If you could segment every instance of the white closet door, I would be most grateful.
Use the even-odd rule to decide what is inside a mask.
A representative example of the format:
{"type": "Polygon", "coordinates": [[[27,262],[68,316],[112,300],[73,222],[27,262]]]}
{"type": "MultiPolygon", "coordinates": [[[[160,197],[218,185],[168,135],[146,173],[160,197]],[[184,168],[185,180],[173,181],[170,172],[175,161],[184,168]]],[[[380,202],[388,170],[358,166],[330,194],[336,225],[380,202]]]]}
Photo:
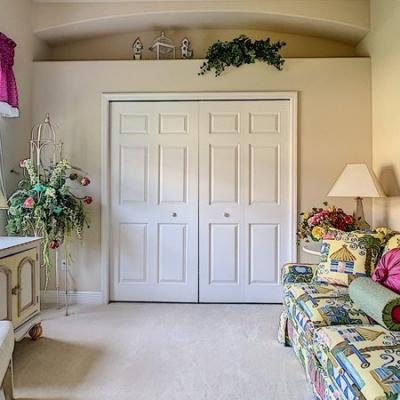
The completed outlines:
{"type": "Polygon", "coordinates": [[[200,158],[200,217],[199,257],[200,261],[200,302],[281,302],[280,266],[292,260],[293,238],[291,233],[292,199],[293,178],[291,168],[292,159],[291,146],[289,101],[230,101],[200,102],[200,158]]]}
{"type": "Polygon", "coordinates": [[[198,301],[198,104],[194,102],[114,102],[111,106],[111,137],[112,237],[111,300],[130,301],[198,301]]]}

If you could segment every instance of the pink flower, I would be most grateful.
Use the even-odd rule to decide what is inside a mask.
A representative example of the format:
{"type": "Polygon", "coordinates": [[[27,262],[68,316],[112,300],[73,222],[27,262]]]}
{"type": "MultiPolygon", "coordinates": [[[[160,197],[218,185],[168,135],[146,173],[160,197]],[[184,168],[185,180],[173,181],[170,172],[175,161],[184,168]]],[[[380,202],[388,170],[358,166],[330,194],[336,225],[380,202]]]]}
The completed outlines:
{"type": "Polygon", "coordinates": [[[328,231],[323,237],[323,239],[327,240],[331,240],[335,239],[335,234],[334,232],[330,232],[328,231]]]}
{"type": "Polygon", "coordinates": [[[87,205],[88,203],[88,205],[92,203],[93,199],[91,196],[85,196],[83,200],[87,205]]]}
{"type": "Polygon", "coordinates": [[[309,221],[309,222],[311,225],[315,225],[317,223],[318,219],[315,217],[317,216],[313,216],[309,221]]]}
{"type": "Polygon", "coordinates": [[[23,206],[25,208],[33,208],[35,204],[35,203],[32,197],[29,197],[24,201],[23,206]]]}
{"type": "Polygon", "coordinates": [[[345,215],[344,220],[346,224],[353,224],[354,220],[353,222],[353,217],[350,215],[345,215]]]}
{"type": "Polygon", "coordinates": [[[52,249],[57,249],[59,246],[59,244],[57,240],[54,240],[50,242],[49,247],[52,249]]]}
{"type": "Polygon", "coordinates": [[[27,166],[27,162],[28,160],[26,159],[21,160],[19,162],[19,166],[22,168],[26,168],[27,166]]]}
{"type": "Polygon", "coordinates": [[[87,177],[83,177],[80,182],[82,186],[86,186],[90,184],[91,182],[89,178],[87,177]]]}

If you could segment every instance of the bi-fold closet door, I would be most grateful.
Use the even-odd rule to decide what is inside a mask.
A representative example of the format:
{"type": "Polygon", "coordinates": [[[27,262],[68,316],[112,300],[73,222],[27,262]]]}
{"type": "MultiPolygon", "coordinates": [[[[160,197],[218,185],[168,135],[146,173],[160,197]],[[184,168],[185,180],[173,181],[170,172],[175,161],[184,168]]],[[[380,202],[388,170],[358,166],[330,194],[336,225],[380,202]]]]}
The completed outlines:
{"type": "Polygon", "coordinates": [[[198,302],[198,102],[113,102],[111,106],[111,205],[112,237],[111,300],[126,301],[167,301],[198,302]]]}
{"type": "Polygon", "coordinates": [[[279,278],[280,265],[291,260],[293,246],[291,234],[293,171],[292,139],[290,133],[290,105],[288,100],[230,101],[113,102],[111,106],[111,134],[112,238],[111,299],[119,301],[256,302],[278,302],[282,299],[279,278]]]}

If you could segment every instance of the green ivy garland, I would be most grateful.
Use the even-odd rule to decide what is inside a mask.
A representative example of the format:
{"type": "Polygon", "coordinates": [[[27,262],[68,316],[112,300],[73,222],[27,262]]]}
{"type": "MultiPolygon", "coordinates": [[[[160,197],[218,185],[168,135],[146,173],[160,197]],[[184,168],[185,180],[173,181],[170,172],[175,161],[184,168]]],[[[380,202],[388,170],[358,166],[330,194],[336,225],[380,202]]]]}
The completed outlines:
{"type": "Polygon", "coordinates": [[[199,75],[203,75],[211,70],[215,70],[215,76],[219,76],[224,71],[226,67],[234,66],[238,67],[244,64],[252,64],[257,60],[273,66],[279,70],[282,70],[285,61],[278,52],[287,44],[283,41],[271,42],[271,39],[253,41],[245,35],[241,35],[229,42],[227,41],[224,42],[218,41],[209,47],[206,56],[206,60],[202,65],[199,75]]]}

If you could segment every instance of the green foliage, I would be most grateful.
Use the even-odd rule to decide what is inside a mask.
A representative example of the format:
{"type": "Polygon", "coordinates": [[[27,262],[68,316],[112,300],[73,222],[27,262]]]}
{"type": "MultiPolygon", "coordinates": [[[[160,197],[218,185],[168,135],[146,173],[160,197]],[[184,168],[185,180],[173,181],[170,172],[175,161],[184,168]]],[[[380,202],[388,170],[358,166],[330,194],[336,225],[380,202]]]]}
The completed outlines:
{"type": "MultiPolygon", "coordinates": [[[[89,204],[93,200],[88,195],[81,199],[72,193],[67,182],[72,174],[66,173],[72,168],[66,160],[61,161],[47,174],[39,176],[30,159],[22,161],[22,167],[26,169],[28,176],[19,182],[17,191],[9,199],[9,205],[7,230],[10,235],[43,236],[43,245],[42,264],[45,269],[47,280],[51,269],[50,249],[55,249],[65,242],[69,242],[74,232],[81,239],[84,228],[88,226],[88,220],[85,209],[84,202],[89,204]]],[[[70,258],[68,246],[66,246],[66,256],[70,258]]],[[[91,181],[85,177],[84,185],[85,186],[91,181]]],[[[75,173],[76,179],[80,176],[75,173]]]]}
{"type": "Polygon", "coordinates": [[[224,42],[218,41],[210,46],[207,52],[206,60],[201,67],[199,75],[203,75],[211,70],[215,70],[215,76],[219,76],[224,71],[226,67],[234,66],[238,67],[244,64],[251,64],[257,61],[261,61],[273,66],[279,70],[283,69],[284,60],[279,53],[280,49],[286,45],[284,41],[271,42],[270,38],[263,40],[257,40],[253,42],[250,38],[244,35],[241,35],[229,42],[224,42]]]}

